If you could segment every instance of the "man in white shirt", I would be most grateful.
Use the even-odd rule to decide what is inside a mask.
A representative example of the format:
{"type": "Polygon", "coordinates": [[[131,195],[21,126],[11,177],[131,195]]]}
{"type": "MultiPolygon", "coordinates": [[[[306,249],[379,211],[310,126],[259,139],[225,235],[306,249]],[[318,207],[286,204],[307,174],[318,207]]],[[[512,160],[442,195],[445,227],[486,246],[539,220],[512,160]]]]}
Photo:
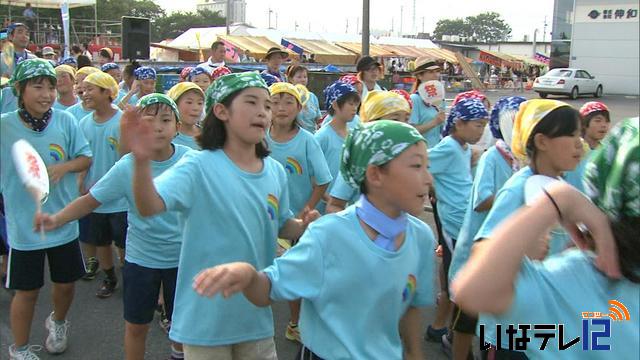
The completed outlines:
{"type": "Polygon", "coordinates": [[[197,66],[204,68],[211,74],[213,70],[221,66],[225,66],[225,61],[224,63],[225,55],[226,51],[224,43],[221,41],[216,41],[211,44],[210,56],[207,62],[202,63],[197,66]]]}

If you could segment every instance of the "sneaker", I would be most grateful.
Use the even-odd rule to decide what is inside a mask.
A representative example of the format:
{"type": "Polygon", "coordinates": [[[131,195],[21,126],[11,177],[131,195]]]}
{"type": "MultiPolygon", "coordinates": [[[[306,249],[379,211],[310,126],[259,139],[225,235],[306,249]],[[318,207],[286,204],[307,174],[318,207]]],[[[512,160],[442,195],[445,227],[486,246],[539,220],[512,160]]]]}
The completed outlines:
{"type": "Polygon", "coordinates": [[[96,296],[100,298],[107,298],[111,296],[114,292],[117,287],[117,280],[112,280],[107,278],[103,280],[103,282],[101,286],[96,293],[96,296]]]}
{"type": "Polygon", "coordinates": [[[287,328],[285,334],[286,339],[293,341],[301,342],[300,334],[298,325],[291,322],[289,322],[287,326],[287,328]]]}
{"type": "Polygon", "coordinates": [[[90,257],[87,262],[86,269],[86,273],[83,277],[82,279],[85,280],[91,280],[95,279],[97,274],[99,271],[99,261],[94,257],[90,257]]]}
{"type": "Polygon", "coordinates": [[[441,342],[442,340],[442,336],[446,334],[447,334],[447,329],[446,327],[439,329],[435,329],[430,325],[429,325],[425,334],[425,340],[433,342],[441,342]]]}
{"type": "Polygon", "coordinates": [[[453,339],[451,334],[445,334],[441,337],[441,341],[442,349],[446,356],[450,359],[452,358],[452,345],[453,339]]]}
{"type": "Polygon", "coordinates": [[[164,332],[168,335],[170,331],[171,326],[171,322],[168,318],[163,308],[161,312],[160,311],[160,316],[159,325],[164,332]]]}
{"type": "Polygon", "coordinates": [[[28,346],[26,350],[21,351],[17,351],[14,343],[14,345],[9,346],[9,360],[37,360],[41,359],[34,353],[42,350],[42,346],[38,345],[32,345],[28,346]]]}
{"type": "Polygon", "coordinates": [[[67,333],[70,325],[69,321],[65,320],[63,324],[58,324],[52,319],[53,311],[48,317],[45,322],[45,326],[49,333],[45,343],[46,350],[50,353],[55,354],[59,354],[65,351],[67,347],[68,341],[67,333]]]}

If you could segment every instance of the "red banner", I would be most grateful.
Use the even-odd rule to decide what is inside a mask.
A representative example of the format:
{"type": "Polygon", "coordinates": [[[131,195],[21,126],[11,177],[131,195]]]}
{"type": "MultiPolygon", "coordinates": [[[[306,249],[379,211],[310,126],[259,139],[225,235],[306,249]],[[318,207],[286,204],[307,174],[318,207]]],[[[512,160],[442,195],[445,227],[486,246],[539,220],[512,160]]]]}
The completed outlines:
{"type": "Polygon", "coordinates": [[[479,56],[479,61],[498,67],[502,67],[502,60],[499,58],[489,53],[482,51],[480,51],[479,56]]]}

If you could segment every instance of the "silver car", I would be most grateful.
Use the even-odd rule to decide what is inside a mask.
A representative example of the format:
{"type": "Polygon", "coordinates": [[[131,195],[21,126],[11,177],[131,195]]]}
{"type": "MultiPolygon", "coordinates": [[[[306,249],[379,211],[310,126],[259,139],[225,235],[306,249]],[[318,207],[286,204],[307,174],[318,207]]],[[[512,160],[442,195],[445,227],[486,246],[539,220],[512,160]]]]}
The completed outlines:
{"type": "Polygon", "coordinates": [[[585,70],[572,68],[554,68],[544,75],[535,79],[533,86],[533,90],[539,94],[541,98],[546,98],[548,94],[559,95],[569,95],[571,99],[575,99],[580,95],[591,94],[597,97],[601,97],[603,93],[603,85],[585,70]]]}

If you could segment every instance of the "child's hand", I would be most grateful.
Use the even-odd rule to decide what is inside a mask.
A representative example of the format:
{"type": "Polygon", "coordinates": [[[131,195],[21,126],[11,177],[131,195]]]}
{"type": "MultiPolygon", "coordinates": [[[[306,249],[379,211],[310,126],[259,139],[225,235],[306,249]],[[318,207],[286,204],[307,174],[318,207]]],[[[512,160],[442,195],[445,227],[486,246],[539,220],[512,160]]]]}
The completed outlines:
{"type": "Polygon", "coordinates": [[[441,124],[445,122],[446,116],[445,112],[443,111],[439,111],[435,119],[434,118],[434,123],[437,124],[441,124]]]}
{"type": "Polygon", "coordinates": [[[303,227],[306,229],[310,223],[316,220],[321,217],[321,214],[316,210],[315,209],[311,210],[310,208],[306,207],[299,213],[298,218],[302,220],[303,222],[303,227]]]}
{"type": "Polygon", "coordinates": [[[33,225],[34,227],[34,232],[38,232],[42,230],[46,231],[50,231],[54,230],[59,227],[57,219],[54,214],[52,215],[45,213],[38,212],[34,217],[33,225]]]}
{"type": "Polygon", "coordinates": [[[437,257],[443,257],[443,249],[442,245],[438,245],[436,249],[435,248],[435,253],[437,257]]]}
{"type": "Polygon", "coordinates": [[[122,148],[130,149],[131,153],[135,156],[137,160],[149,160],[152,154],[152,150],[149,146],[152,142],[153,135],[152,130],[148,122],[144,120],[139,109],[130,105],[127,105],[121,118],[121,140],[120,138],[122,148]]]}
{"type": "Polygon", "coordinates": [[[54,184],[56,184],[65,176],[68,171],[68,170],[64,163],[60,164],[50,165],[47,169],[50,181],[54,184]]]}
{"type": "Polygon", "coordinates": [[[247,263],[237,262],[217,266],[205,269],[195,276],[193,284],[193,288],[199,295],[204,296],[211,297],[220,292],[225,299],[236,293],[242,291],[249,286],[251,282],[257,274],[255,268],[247,263]]]}
{"type": "Polygon", "coordinates": [[[139,94],[140,92],[140,82],[138,80],[134,80],[132,84],[131,90],[130,91],[134,94],[139,94]]]}

